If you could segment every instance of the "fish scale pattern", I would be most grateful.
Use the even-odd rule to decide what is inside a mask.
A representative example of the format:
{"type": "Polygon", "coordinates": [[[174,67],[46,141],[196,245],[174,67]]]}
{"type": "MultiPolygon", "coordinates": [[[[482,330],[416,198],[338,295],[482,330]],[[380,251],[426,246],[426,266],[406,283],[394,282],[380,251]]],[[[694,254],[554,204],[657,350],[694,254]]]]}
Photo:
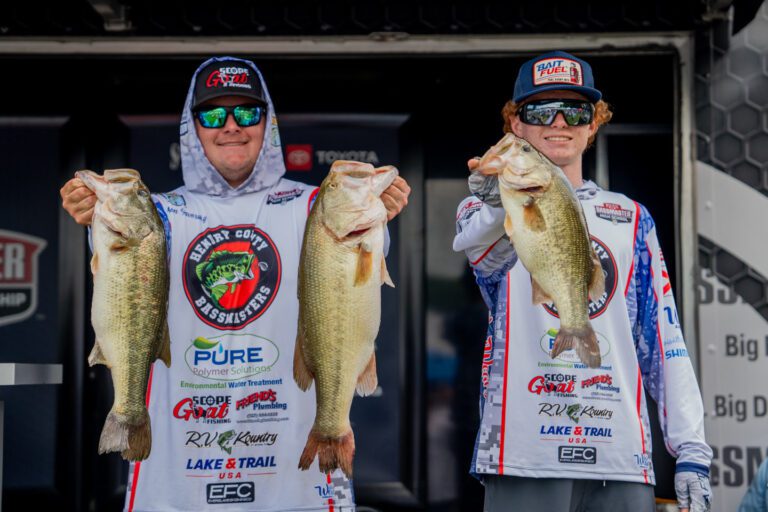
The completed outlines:
{"type": "MultiPolygon", "coordinates": [[[[732,176],[768,197],[768,2],[764,2],[751,22],[736,34],[731,34],[731,24],[727,21],[715,22],[709,29],[698,33],[695,77],[696,133],[697,158],[732,176]]],[[[699,237],[699,265],[733,290],[762,316],[768,320],[768,276],[763,276],[714,241],[699,237]]]]}

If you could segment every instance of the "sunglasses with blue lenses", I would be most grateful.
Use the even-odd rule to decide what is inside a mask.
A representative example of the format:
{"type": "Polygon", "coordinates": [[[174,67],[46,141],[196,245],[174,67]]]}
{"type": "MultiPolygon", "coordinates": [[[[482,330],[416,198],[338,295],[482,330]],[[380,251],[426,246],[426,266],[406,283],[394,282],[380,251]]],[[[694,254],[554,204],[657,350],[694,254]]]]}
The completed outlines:
{"type": "Polygon", "coordinates": [[[578,126],[587,125],[592,122],[594,113],[594,106],[588,101],[565,99],[545,99],[530,102],[522,106],[517,112],[517,114],[523,123],[531,125],[548,126],[553,123],[558,113],[562,113],[566,123],[570,126],[578,126]]]}
{"type": "Polygon", "coordinates": [[[258,125],[265,112],[265,106],[261,105],[249,104],[251,105],[223,106],[216,106],[198,107],[193,112],[200,125],[205,128],[220,128],[224,126],[228,115],[232,115],[237,125],[241,127],[248,127],[258,125]]]}

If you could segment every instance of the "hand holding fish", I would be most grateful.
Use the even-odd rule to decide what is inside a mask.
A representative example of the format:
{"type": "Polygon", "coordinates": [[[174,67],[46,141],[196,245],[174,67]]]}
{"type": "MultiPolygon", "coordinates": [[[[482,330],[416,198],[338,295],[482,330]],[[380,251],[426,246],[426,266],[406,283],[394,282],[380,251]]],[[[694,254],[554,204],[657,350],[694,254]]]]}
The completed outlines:
{"type": "Polygon", "coordinates": [[[87,226],[91,224],[95,206],[97,201],[97,195],[86,186],[81,179],[75,177],[66,182],[64,186],[60,189],[60,193],[62,200],[62,206],[77,223],[81,225],[87,226]]]}
{"type": "Polygon", "coordinates": [[[381,198],[387,211],[387,221],[390,221],[399,214],[408,203],[408,197],[412,190],[403,177],[397,176],[392,184],[382,193],[381,198]]]}

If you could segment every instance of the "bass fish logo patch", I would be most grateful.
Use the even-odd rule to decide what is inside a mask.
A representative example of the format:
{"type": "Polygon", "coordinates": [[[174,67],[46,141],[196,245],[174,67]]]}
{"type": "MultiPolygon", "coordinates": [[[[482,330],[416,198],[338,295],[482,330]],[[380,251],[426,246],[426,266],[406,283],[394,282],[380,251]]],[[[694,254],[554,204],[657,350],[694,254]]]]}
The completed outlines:
{"type": "Polygon", "coordinates": [[[281,278],[281,261],[276,245],[266,233],[252,225],[236,225],[211,228],[198,235],[189,245],[184,258],[183,282],[186,295],[194,311],[203,322],[218,329],[227,330],[240,329],[260,316],[268,309],[277,293],[281,278]]]}

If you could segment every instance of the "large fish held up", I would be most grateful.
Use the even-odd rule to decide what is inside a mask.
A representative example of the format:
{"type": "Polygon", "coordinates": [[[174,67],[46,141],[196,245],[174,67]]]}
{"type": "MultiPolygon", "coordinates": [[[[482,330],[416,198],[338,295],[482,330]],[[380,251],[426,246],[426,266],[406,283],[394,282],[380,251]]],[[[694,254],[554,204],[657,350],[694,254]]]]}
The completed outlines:
{"type": "Polygon", "coordinates": [[[93,256],[91,262],[94,284],[92,306],[92,323],[97,339],[88,360],[89,365],[104,364],[110,369],[114,388],[114,404],[106,419],[99,442],[99,453],[120,452],[125,460],[143,460],[149,456],[151,448],[151,432],[150,419],[145,403],[150,367],[156,359],[161,359],[169,368],[171,361],[167,321],[169,278],[164,229],[148,190],[141,180],[138,172],[132,169],[105,170],[103,176],[91,171],[79,171],[75,174],[97,197],[92,223],[93,256]]]}
{"type": "Polygon", "coordinates": [[[300,313],[294,358],[294,380],[304,392],[315,382],[317,409],[314,423],[299,462],[300,469],[308,469],[317,455],[321,472],[329,472],[339,467],[351,478],[355,444],[349,418],[350,409],[355,390],[362,396],[370,394],[377,388],[374,342],[379,329],[381,310],[381,284],[393,285],[386,268],[383,249],[387,213],[380,195],[397,177],[397,170],[391,166],[376,168],[369,164],[349,161],[336,161],[322,184],[306,226],[300,261],[298,291],[300,313]]]}
{"type": "Polygon", "coordinates": [[[565,350],[573,349],[584,364],[592,368],[600,367],[601,357],[597,339],[589,319],[589,295],[598,299],[604,292],[605,280],[601,265],[590,242],[586,221],[579,201],[563,171],[526,141],[508,133],[480,159],[477,171],[487,175],[497,174],[502,204],[506,213],[505,230],[511,241],[520,260],[531,275],[532,299],[534,304],[554,302],[560,319],[560,327],[550,355],[553,359],[565,350]]]}

